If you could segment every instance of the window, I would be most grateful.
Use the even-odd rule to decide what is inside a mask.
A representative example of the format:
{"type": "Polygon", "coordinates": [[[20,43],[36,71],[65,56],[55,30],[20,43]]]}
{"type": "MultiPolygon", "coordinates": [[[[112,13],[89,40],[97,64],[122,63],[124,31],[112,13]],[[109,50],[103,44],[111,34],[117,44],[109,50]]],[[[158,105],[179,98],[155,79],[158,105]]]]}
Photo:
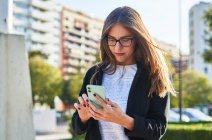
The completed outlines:
{"type": "Polygon", "coordinates": [[[192,18],[194,13],[195,12],[191,11],[189,16],[191,17],[189,18],[192,18]]]}
{"type": "Polygon", "coordinates": [[[206,66],[204,69],[204,73],[207,74],[208,74],[208,68],[206,66]]]}

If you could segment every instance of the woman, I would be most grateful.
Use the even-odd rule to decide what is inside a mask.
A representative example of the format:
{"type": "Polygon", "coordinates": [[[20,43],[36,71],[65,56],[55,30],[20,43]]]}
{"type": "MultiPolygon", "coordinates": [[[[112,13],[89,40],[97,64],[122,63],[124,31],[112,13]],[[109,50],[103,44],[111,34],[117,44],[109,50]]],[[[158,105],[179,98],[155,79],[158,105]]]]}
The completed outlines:
{"type": "Polygon", "coordinates": [[[101,62],[88,70],[85,76],[78,100],[79,102],[74,104],[77,111],[74,113],[72,121],[74,131],[78,134],[86,133],[85,140],[138,140],[151,139],[158,140],[163,136],[166,130],[167,120],[167,112],[169,108],[169,103],[168,92],[173,93],[175,92],[169,78],[168,70],[163,57],[160,51],[146,29],[139,14],[132,8],[126,6],[117,8],[110,13],[104,24],[100,46],[101,54],[101,62]],[[103,107],[103,109],[96,108],[89,100],[87,96],[86,87],[87,84],[101,85],[105,87],[106,91],[107,100],[103,101],[99,96],[94,95],[99,102],[103,107]]]}

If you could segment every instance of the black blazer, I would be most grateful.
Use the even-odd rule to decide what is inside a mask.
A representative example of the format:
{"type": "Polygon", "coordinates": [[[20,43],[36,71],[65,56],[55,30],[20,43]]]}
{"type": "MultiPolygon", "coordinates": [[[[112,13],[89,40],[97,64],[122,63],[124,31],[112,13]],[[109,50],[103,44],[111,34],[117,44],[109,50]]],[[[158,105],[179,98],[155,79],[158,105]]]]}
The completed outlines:
{"type": "MultiPolygon", "coordinates": [[[[161,98],[156,94],[151,97],[148,95],[150,87],[149,73],[148,69],[144,68],[143,66],[138,64],[137,66],[138,68],[133,81],[128,98],[126,113],[130,116],[134,118],[134,127],[132,131],[124,129],[125,134],[129,137],[130,140],[159,140],[164,134],[166,130],[167,122],[167,112],[169,108],[169,99],[168,94],[163,98],[161,98]]],[[[80,119],[77,110],[72,117],[72,126],[75,133],[80,134],[86,133],[85,140],[101,140],[101,138],[98,121],[93,119],[94,118],[89,119],[87,123],[83,124],[80,119]]],[[[87,93],[86,90],[86,85],[90,83],[91,76],[95,73],[96,66],[94,66],[88,70],[84,78],[83,84],[79,95],[81,96],[83,93],[87,93]]],[[[103,72],[101,69],[94,81],[94,85],[101,85],[102,83],[103,72]]]]}

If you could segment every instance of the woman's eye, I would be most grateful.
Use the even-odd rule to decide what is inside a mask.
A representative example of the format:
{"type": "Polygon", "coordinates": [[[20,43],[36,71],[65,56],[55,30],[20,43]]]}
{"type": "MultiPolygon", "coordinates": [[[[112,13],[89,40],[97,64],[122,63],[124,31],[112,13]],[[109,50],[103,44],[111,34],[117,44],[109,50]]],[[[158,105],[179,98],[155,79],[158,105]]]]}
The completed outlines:
{"type": "Polygon", "coordinates": [[[126,42],[127,42],[131,39],[127,38],[123,38],[125,39],[121,39],[121,41],[126,42]]]}
{"type": "Polygon", "coordinates": [[[110,38],[107,40],[113,42],[117,40],[111,38],[110,40],[110,38]]]}

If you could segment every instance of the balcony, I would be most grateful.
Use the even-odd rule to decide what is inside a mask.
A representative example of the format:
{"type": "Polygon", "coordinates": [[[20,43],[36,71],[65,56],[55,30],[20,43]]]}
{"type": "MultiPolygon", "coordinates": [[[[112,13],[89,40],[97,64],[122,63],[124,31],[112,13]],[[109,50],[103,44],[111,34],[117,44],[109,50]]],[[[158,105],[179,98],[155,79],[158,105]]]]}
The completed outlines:
{"type": "Polygon", "coordinates": [[[28,4],[30,0],[13,0],[14,2],[18,2],[27,3],[28,4]]]}
{"type": "Polygon", "coordinates": [[[92,62],[96,60],[95,56],[91,55],[85,55],[84,59],[89,61],[93,61],[92,62]]]}
{"type": "Polygon", "coordinates": [[[67,68],[67,72],[72,73],[77,73],[78,71],[78,70],[72,67],[68,67],[70,68],[67,68]]]}
{"type": "Polygon", "coordinates": [[[71,36],[67,36],[65,37],[68,41],[69,40],[73,42],[80,43],[81,45],[81,39],[77,37],[71,36]]]}
{"type": "Polygon", "coordinates": [[[97,44],[94,42],[89,40],[85,40],[85,44],[92,47],[93,48],[97,48],[97,44]]]}
{"type": "Polygon", "coordinates": [[[55,7],[55,3],[54,5],[53,1],[48,1],[36,0],[32,0],[32,5],[36,7],[40,8],[44,10],[49,11],[53,10],[55,7]]]}
{"type": "Polygon", "coordinates": [[[77,60],[75,60],[71,59],[70,61],[69,59],[69,64],[73,66],[80,66],[80,62],[77,60]]]}
{"type": "Polygon", "coordinates": [[[66,46],[69,48],[74,50],[75,51],[81,51],[81,50],[80,46],[73,43],[70,43],[65,45],[66,46]]]}
{"type": "Polygon", "coordinates": [[[96,49],[88,48],[90,47],[83,46],[82,49],[84,51],[87,53],[94,54],[96,54],[96,49]]]}
{"type": "Polygon", "coordinates": [[[41,34],[33,33],[31,36],[31,40],[35,42],[43,43],[48,44],[46,43],[51,43],[53,39],[53,36],[49,34],[41,34]]]}
{"type": "Polygon", "coordinates": [[[54,29],[53,25],[50,23],[45,23],[37,22],[33,22],[32,21],[31,26],[32,29],[44,32],[52,32],[54,29]]]}
{"type": "Polygon", "coordinates": [[[13,8],[14,11],[12,11],[16,14],[18,14],[26,16],[28,15],[28,10],[23,8],[17,7],[14,3],[13,8]]]}
{"type": "Polygon", "coordinates": [[[76,58],[82,58],[84,56],[84,52],[81,50],[79,49],[75,50],[77,49],[72,49],[71,52],[70,56],[76,58]]]}
{"type": "Polygon", "coordinates": [[[73,29],[72,29],[68,31],[76,35],[81,36],[82,36],[80,31],[73,29]]]}
{"type": "Polygon", "coordinates": [[[30,14],[33,18],[44,21],[53,21],[54,19],[54,15],[52,13],[48,12],[42,12],[38,10],[31,8],[30,10],[30,14]]]}
{"type": "Polygon", "coordinates": [[[41,45],[31,44],[31,48],[30,46],[31,51],[35,51],[40,50],[38,51],[43,51],[44,46],[41,45]]]}
{"type": "Polygon", "coordinates": [[[13,21],[14,25],[18,26],[27,27],[27,23],[28,25],[27,21],[19,19],[18,19],[14,17],[13,21]]]}

